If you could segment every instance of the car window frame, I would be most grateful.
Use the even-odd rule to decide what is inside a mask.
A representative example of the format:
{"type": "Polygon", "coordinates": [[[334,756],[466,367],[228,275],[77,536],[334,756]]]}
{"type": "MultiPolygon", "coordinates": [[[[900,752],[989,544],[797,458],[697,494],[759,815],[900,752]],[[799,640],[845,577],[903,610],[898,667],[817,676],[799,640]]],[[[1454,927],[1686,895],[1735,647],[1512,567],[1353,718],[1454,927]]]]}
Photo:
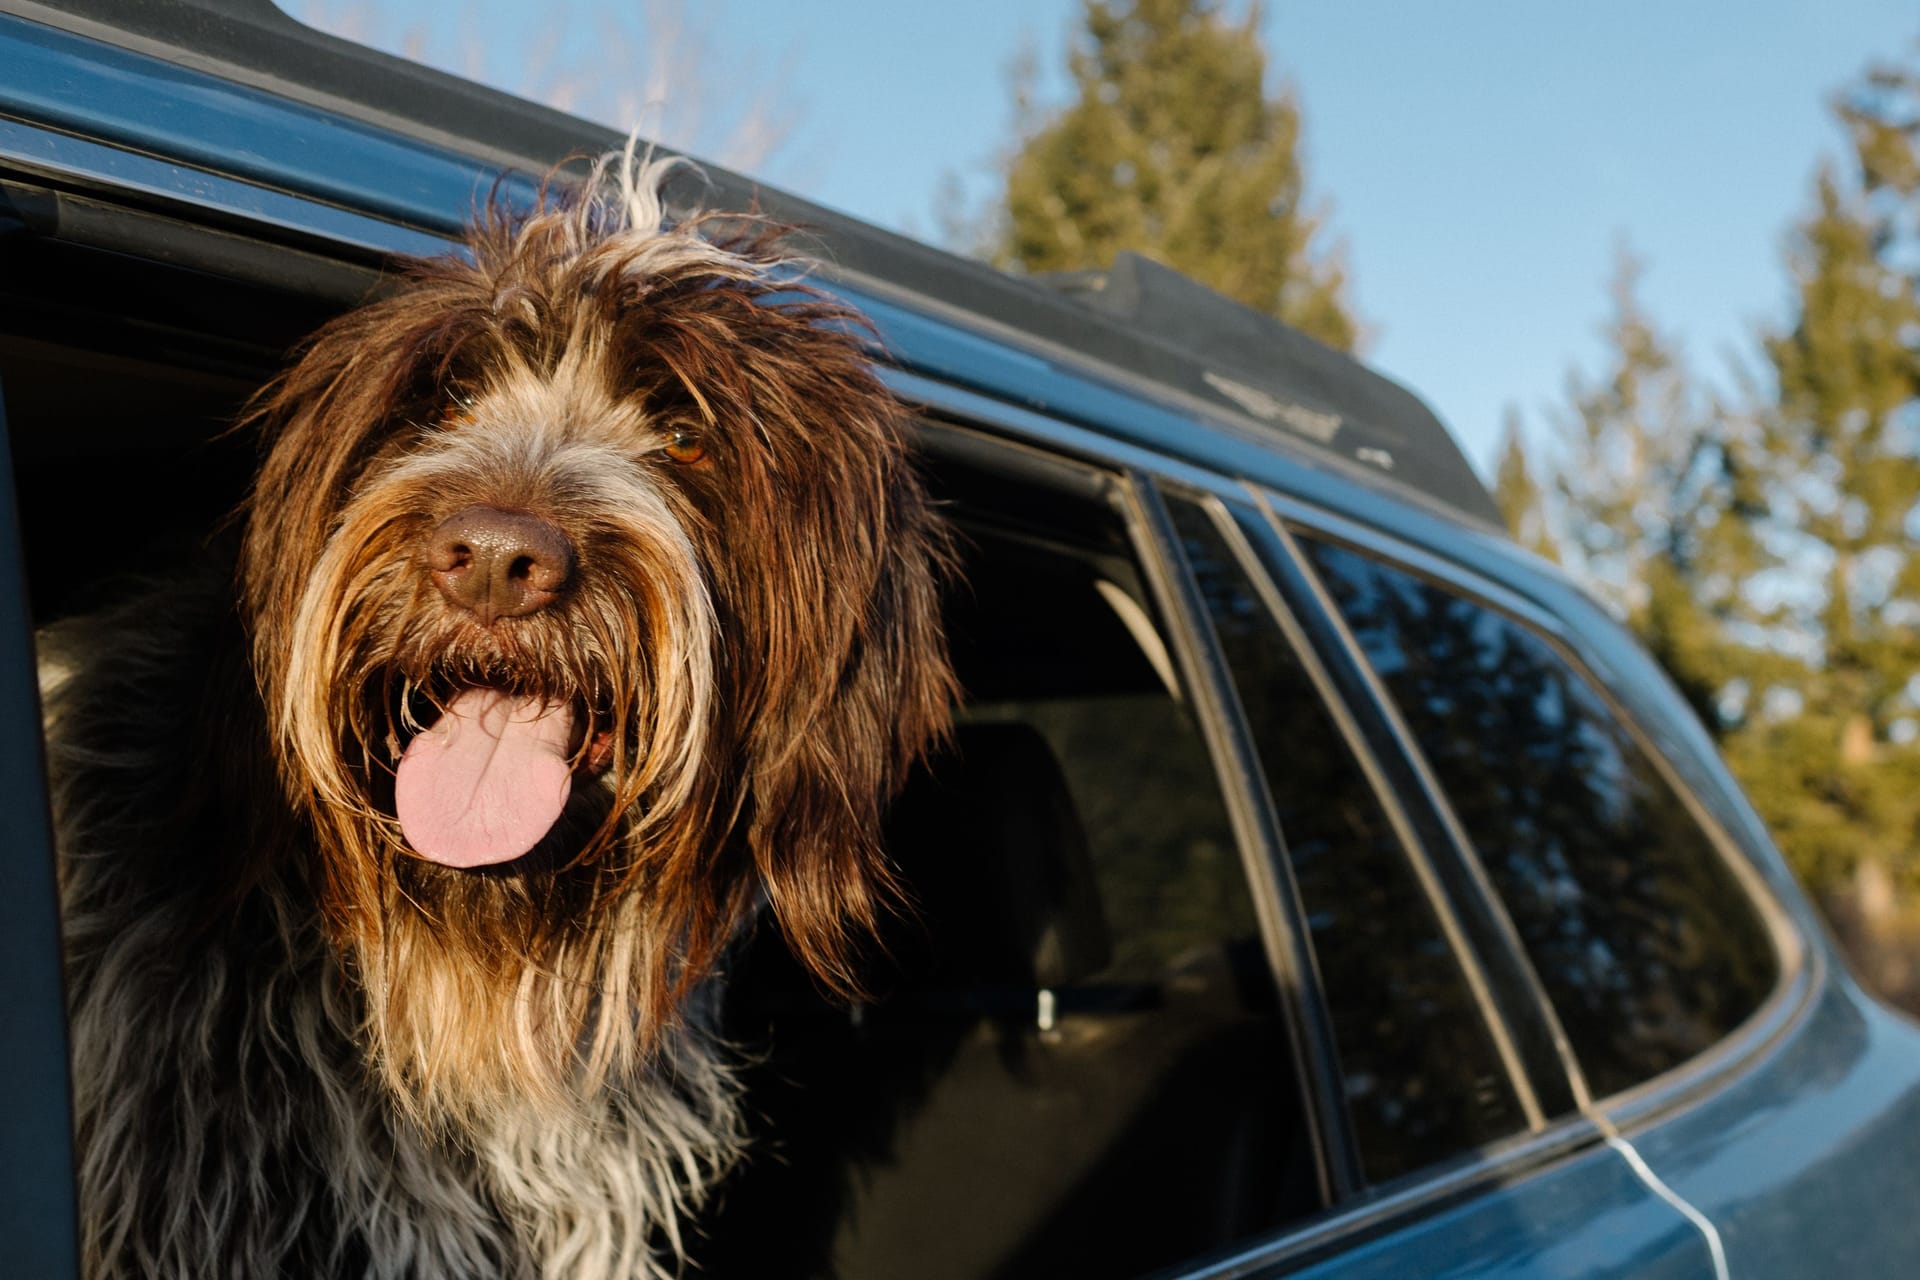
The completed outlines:
{"type": "Polygon", "coordinates": [[[1287,1014],[1309,1123],[1315,1133],[1323,1201],[1332,1209],[1354,1198],[1365,1186],[1359,1144],[1346,1103],[1333,1027],[1292,872],[1252,737],[1191,570],[1186,560],[1159,485],[1148,474],[1134,469],[1130,493],[1139,526],[1151,541],[1152,580],[1180,652],[1180,667],[1223,784],[1250,887],[1255,890],[1263,938],[1287,1014]]]}
{"type": "MultiPolygon", "coordinates": [[[[1548,1120],[1543,1130],[1525,1133],[1333,1201],[1325,1211],[1223,1253],[1157,1274],[1160,1280],[1227,1280],[1255,1273],[1280,1275],[1323,1261],[1365,1240],[1409,1227],[1445,1208],[1511,1184],[1533,1172],[1604,1148],[1617,1130],[1614,1117],[1579,1108],[1548,1120]]],[[[1060,418],[891,366],[882,370],[882,378],[931,422],[962,427],[977,437],[1062,461],[1076,461],[1127,478],[1137,491],[1156,494],[1165,487],[1210,495],[1226,504],[1251,503],[1264,517],[1269,494],[1285,507],[1293,502],[1277,492],[1060,418]]],[[[1181,560],[1167,556],[1159,570],[1181,584],[1172,599],[1157,600],[1181,661],[1205,660],[1205,680],[1230,691],[1231,673],[1204,651],[1195,651],[1192,635],[1204,608],[1181,560]]],[[[1206,731],[1232,747],[1222,785],[1231,784],[1250,808],[1240,819],[1258,827],[1260,803],[1251,790],[1259,765],[1243,723],[1236,729],[1230,718],[1206,731]]],[[[1368,527],[1309,503],[1299,509],[1320,512],[1329,526],[1364,530],[1368,527]]],[[[1284,851],[1275,843],[1262,856],[1284,859],[1284,851]]],[[[1303,479],[1310,484],[1314,473],[1303,468],[1303,479]]],[[[1262,565],[1256,579],[1269,576],[1262,565]]],[[[1156,536],[1171,537],[1170,527],[1156,536]]]]}
{"type": "MultiPolygon", "coordinates": [[[[1219,710],[1221,693],[1231,696],[1231,672],[1197,638],[1205,613],[1164,509],[1154,511],[1163,489],[1205,494],[1225,504],[1257,504],[1256,492],[1239,480],[977,392],[888,368],[883,374],[937,432],[957,430],[974,441],[970,448],[1015,449],[1052,467],[1081,465],[1114,477],[1142,507],[1141,517],[1158,542],[1153,555],[1140,560],[1169,634],[1170,652],[1192,697],[1228,794],[1239,793],[1230,808],[1237,834],[1245,825],[1263,841],[1258,858],[1284,863],[1284,847],[1271,836],[1271,814],[1253,745],[1242,717],[1219,710]]],[[[1325,1212],[1279,1228],[1272,1234],[1160,1275],[1195,1280],[1242,1275],[1253,1270],[1280,1274],[1335,1255],[1363,1238],[1409,1226],[1445,1206],[1504,1186],[1529,1172],[1602,1146],[1608,1134],[1595,1116],[1578,1110],[1546,1119],[1545,1126],[1374,1186],[1364,1185],[1354,1153],[1349,1194],[1331,1200],[1325,1212]]],[[[1351,1127],[1335,1080],[1331,1112],[1317,1105],[1307,1115],[1324,1125],[1332,1115],[1350,1138],[1351,1127]]],[[[1298,920],[1298,900],[1291,897],[1269,904],[1278,921],[1298,920]]],[[[1338,1063],[1329,1037],[1315,1042],[1332,1080],[1338,1063]]],[[[1306,932],[1296,924],[1291,936],[1274,940],[1290,950],[1306,932]]],[[[1256,582],[1268,577],[1264,566],[1254,563],[1256,582]]]]}

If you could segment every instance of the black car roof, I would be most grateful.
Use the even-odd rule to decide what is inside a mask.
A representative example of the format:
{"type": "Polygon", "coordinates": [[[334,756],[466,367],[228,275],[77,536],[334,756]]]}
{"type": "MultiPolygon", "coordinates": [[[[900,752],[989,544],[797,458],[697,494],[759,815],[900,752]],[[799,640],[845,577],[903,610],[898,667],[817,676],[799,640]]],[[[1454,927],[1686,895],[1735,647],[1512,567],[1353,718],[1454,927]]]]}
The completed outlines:
{"type": "MultiPolygon", "coordinates": [[[[1319,457],[1381,488],[1412,493],[1484,528],[1501,528],[1500,516],[1480,480],[1440,421],[1415,395],[1356,361],[1144,258],[1123,254],[1110,271],[1051,280],[1018,279],[706,165],[702,203],[718,208],[754,208],[812,231],[833,271],[858,284],[878,284],[891,299],[985,327],[998,339],[1082,364],[1089,362],[1136,389],[1163,390],[1293,454],[1319,457]]],[[[603,151],[623,139],[611,130],[308,28],[264,0],[0,0],[0,10],[199,70],[472,157],[495,168],[540,174],[565,155],[603,151]]]]}

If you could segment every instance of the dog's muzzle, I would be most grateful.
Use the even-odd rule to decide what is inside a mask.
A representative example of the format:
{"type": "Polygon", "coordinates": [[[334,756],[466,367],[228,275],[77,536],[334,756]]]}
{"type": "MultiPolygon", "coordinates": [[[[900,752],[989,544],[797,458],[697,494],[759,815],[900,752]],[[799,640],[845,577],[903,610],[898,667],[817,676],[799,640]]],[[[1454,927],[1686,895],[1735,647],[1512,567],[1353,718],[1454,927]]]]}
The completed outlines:
{"type": "MultiPolygon", "coordinates": [[[[508,862],[530,851],[558,821],[571,793],[578,718],[572,707],[489,687],[470,687],[453,695],[431,726],[411,739],[399,763],[395,779],[395,811],[409,846],[421,856],[444,865],[469,868],[508,862]]],[[[562,530],[538,516],[476,504],[445,518],[428,534],[420,553],[426,570],[447,603],[487,628],[503,619],[528,617],[553,605],[570,586],[576,569],[574,545],[562,530]]]]}

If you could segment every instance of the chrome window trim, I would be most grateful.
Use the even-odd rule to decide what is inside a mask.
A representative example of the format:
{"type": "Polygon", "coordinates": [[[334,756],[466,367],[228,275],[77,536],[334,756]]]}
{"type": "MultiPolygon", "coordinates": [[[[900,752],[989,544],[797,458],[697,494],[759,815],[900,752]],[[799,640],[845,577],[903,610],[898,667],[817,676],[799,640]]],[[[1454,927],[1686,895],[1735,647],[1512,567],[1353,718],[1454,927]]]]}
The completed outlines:
{"type": "MultiPolygon", "coordinates": [[[[1448,948],[1452,951],[1515,1094],[1526,1126],[1520,1132],[1539,1133],[1548,1122],[1491,980],[1397,793],[1389,782],[1369,742],[1312,643],[1244,531],[1236,511],[1253,523],[1265,518],[1257,506],[1243,501],[1231,504],[1218,494],[1204,494],[1199,502],[1259,595],[1260,602],[1301,665],[1359,766],[1432,909],[1448,948]]],[[[1276,816],[1270,792],[1262,780],[1260,792],[1281,847],[1285,891],[1294,899],[1290,912],[1297,928],[1304,929],[1304,908],[1285,856],[1285,833],[1276,816]]],[[[1232,674],[1215,637],[1211,638],[1210,657],[1216,665],[1232,674]]],[[[1244,710],[1236,696],[1232,709],[1245,735],[1244,710]]],[[[1302,948],[1312,957],[1311,941],[1303,934],[1302,948]]],[[[1265,779],[1256,754],[1254,778],[1265,779]]]]}
{"type": "MultiPolygon", "coordinates": [[[[1470,566],[1451,561],[1385,533],[1270,492],[1259,491],[1276,527],[1291,539],[1290,525],[1415,572],[1534,630],[1601,699],[1682,804],[1753,905],[1774,948],[1778,969],[1775,987],[1741,1023],[1698,1054],[1634,1086],[1603,1097],[1592,1098],[1569,1048],[1569,1058],[1583,1111],[1603,1116],[1624,1130],[1667,1117],[1708,1092],[1720,1080],[1755,1065],[1808,1012],[1824,972],[1825,958],[1805,941],[1790,912],[1719,817],[1702,802],[1661,745],[1645,729],[1637,715],[1616,696],[1601,667],[1590,662],[1580,635],[1543,607],[1470,566]]],[[[1418,744],[1402,725],[1402,740],[1432,787],[1430,800],[1441,808],[1474,864],[1495,909],[1514,926],[1418,744]]],[[[1398,710],[1367,662],[1366,667],[1388,712],[1398,720],[1398,710]]]]}

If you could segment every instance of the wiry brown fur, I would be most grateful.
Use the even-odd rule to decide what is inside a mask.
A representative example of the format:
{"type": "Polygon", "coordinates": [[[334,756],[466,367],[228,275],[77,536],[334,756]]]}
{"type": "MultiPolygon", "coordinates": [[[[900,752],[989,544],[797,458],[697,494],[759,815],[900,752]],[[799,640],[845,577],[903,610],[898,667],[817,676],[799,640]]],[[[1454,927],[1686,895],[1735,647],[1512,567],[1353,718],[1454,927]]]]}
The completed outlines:
{"type": "Polygon", "coordinates": [[[402,287],[321,329],[250,413],[267,451],[245,511],[236,612],[210,591],[169,590],[169,623],[137,610],[50,637],[49,731],[66,868],[87,1254],[94,1274],[266,1274],[323,1266],[386,1276],[491,1273],[590,1277],[652,1274],[675,1243],[675,1214],[733,1155],[736,1103],[700,1008],[723,949],[760,902],[823,985],[854,990],[853,952],[894,890],[877,837],[881,811],[908,766],[944,728],[953,689],[936,608],[947,543],[908,459],[901,411],[868,368],[856,317],[796,281],[774,228],[735,218],[662,228],[661,163],[599,169],[588,195],[485,216],[464,257],[412,264],[402,287]],[[413,857],[392,814],[395,757],[434,705],[475,684],[573,705],[611,754],[603,774],[580,773],[562,822],[524,859],[473,872],[413,857]],[[422,542],[442,518],[476,504],[532,513],[564,530],[578,552],[576,581],[553,608],[484,625],[440,596],[422,565],[422,542]],[[676,429],[697,432],[706,457],[688,466],[662,453],[676,429]]]}

